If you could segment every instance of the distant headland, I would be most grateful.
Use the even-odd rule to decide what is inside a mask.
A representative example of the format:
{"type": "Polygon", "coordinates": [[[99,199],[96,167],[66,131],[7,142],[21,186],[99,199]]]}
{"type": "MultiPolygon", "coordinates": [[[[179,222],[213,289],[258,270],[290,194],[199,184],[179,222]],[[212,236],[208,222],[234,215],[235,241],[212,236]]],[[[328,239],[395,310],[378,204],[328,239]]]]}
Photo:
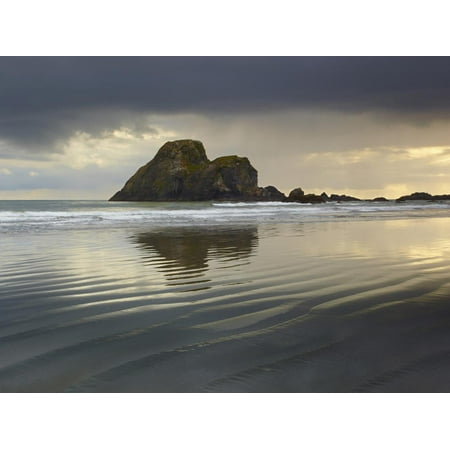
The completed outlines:
{"type": "MultiPolygon", "coordinates": [[[[276,201],[306,203],[343,202],[350,201],[363,201],[358,198],[341,194],[305,194],[301,188],[297,188],[291,191],[288,196],[281,192],[274,186],[258,187],[257,170],[252,166],[247,158],[234,155],[219,157],[212,161],[208,159],[202,142],[195,140],[177,140],[167,142],[160,148],[152,160],[140,168],[125,184],[123,188],[111,197],[109,201],[206,201],[210,200],[221,201],[276,201]]],[[[433,195],[422,192],[417,192],[413,194],[400,197],[395,201],[422,200],[429,201],[450,200],[450,195],[433,195]]],[[[384,197],[378,197],[369,200],[375,202],[384,202],[389,201],[384,197]]]]}

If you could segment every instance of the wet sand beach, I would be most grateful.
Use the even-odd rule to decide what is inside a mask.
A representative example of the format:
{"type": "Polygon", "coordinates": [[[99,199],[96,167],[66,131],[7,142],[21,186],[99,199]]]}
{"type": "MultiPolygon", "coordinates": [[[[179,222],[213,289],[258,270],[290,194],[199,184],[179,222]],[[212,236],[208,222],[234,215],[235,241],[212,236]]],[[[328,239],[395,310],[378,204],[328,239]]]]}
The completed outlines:
{"type": "Polygon", "coordinates": [[[144,220],[107,224],[104,217],[96,227],[80,219],[79,213],[59,211],[63,220],[46,227],[31,214],[22,225],[7,219],[13,214],[11,206],[5,213],[1,240],[0,295],[0,392],[446,392],[450,391],[450,251],[448,208],[419,214],[416,209],[402,215],[381,209],[370,216],[350,212],[345,218],[316,206],[316,220],[303,208],[304,219],[288,220],[279,214],[261,219],[261,213],[245,220],[231,207],[224,207],[221,221],[205,220],[182,224],[173,219],[169,226],[144,220]]]}

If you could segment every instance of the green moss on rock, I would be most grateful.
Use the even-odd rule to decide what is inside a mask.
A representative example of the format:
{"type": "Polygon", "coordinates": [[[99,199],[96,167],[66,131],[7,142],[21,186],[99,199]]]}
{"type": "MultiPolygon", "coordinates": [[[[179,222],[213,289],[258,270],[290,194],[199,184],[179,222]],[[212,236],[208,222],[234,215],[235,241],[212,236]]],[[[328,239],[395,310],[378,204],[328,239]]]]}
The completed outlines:
{"type": "Polygon", "coordinates": [[[203,144],[199,141],[189,140],[179,140],[165,143],[159,150],[153,159],[139,170],[126,182],[125,186],[110,199],[116,201],[167,201],[220,200],[256,200],[262,197],[266,200],[272,195],[272,191],[268,192],[263,195],[257,185],[257,172],[246,157],[240,157],[235,155],[220,157],[211,162],[207,157],[203,144]]]}

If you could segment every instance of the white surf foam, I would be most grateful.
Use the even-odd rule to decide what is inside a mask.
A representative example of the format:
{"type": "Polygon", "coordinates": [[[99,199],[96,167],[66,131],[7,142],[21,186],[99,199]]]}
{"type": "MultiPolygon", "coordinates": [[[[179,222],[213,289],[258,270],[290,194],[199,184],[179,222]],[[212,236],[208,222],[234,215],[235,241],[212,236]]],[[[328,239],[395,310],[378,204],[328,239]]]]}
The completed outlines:
{"type": "Polygon", "coordinates": [[[412,217],[450,217],[450,203],[420,203],[409,202],[400,204],[393,202],[378,204],[367,202],[333,203],[319,204],[304,204],[273,202],[247,203],[242,202],[212,203],[129,203],[54,201],[50,203],[40,202],[17,202],[0,202],[0,231],[64,228],[101,227],[138,227],[152,225],[192,225],[236,223],[254,223],[277,222],[295,223],[321,221],[396,219],[412,217]]]}

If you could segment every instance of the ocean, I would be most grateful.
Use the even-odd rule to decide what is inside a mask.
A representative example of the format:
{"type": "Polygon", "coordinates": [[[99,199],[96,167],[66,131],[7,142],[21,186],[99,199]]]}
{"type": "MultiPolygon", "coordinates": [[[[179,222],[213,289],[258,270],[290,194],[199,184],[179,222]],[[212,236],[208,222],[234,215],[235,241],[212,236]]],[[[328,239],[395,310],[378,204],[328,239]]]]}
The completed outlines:
{"type": "Polygon", "coordinates": [[[355,202],[312,205],[281,203],[136,203],[97,201],[0,201],[0,392],[450,392],[450,202],[355,202]]]}

